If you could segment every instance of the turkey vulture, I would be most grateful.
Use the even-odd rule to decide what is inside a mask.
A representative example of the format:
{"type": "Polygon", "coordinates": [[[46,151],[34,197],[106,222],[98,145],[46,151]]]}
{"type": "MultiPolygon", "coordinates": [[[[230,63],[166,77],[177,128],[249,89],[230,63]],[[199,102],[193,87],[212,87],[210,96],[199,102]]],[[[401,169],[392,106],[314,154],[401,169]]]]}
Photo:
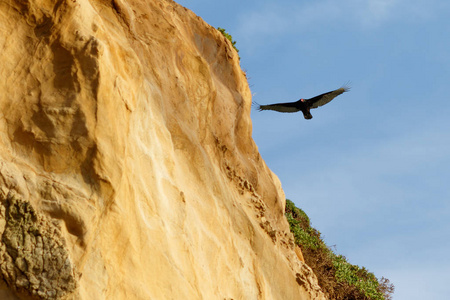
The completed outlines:
{"type": "Polygon", "coordinates": [[[268,110],[272,110],[280,112],[284,112],[290,113],[295,112],[302,111],[305,119],[311,119],[313,118],[310,112],[310,110],[324,105],[328,103],[336,97],[341,94],[350,90],[349,86],[343,86],[343,87],[314,97],[309,99],[301,99],[295,102],[281,103],[272,104],[266,105],[260,105],[255,102],[256,107],[259,111],[268,110]]]}

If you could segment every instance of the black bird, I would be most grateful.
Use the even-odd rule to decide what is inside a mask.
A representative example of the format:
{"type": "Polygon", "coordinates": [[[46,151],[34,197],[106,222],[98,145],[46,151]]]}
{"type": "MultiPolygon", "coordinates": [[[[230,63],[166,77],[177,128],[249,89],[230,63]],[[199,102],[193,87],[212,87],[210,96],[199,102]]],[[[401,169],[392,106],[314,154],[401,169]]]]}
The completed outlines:
{"type": "Polygon", "coordinates": [[[260,105],[254,101],[254,104],[259,111],[268,110],[272,110],[280,112],[289,113],[297,112],[302,111],[305,119],[311,119],[313,118],[310,112],[310,110],[324,105],[328,103],[336,97],[341,94],[350,90],[350,87],[344,86],[340,88],[314,97],[309,99],[301,99],[295,102],[281,103],[272,104],[266,105],[260,105]]]}

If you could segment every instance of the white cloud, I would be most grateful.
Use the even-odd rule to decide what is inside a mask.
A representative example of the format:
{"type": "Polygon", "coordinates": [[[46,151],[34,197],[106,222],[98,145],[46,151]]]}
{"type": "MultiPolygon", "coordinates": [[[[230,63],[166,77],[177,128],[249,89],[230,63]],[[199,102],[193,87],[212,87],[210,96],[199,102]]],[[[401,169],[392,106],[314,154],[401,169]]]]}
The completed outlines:
{"type": "Polygon", "coordinates": [[[394,14],[395,10],[399,5],[399,1],[391,0],[372,0],[366,2],[361,12],[362,14],[359,19],[362,24],[370,26],[374,26],[379,25],[388,19],[394,14]]]}

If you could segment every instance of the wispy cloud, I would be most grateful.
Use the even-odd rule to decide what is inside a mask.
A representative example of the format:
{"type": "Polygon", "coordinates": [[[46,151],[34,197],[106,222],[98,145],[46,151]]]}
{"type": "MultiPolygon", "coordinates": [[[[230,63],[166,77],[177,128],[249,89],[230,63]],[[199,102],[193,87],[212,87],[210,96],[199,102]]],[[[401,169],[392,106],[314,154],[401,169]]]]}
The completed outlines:
{"type": "Polygon", "coordinates": [[[434,5],[437,1],[414,0],[410,1],[402,0],[344,0],[340,1],[328,0],[320,0],[318,1],[297,3],[293,5],[288,6],[271,3],[263,5],[259,8],[255,9],[254,7],[242,16],[238,26],[244,35],[252,36],[261,35],[266,37],[272,35],[276,35],[281,33],[306,30],[310,31],[317,27],[343,23],[365,29],[372,29],[384,25],[393,20],[406,19],[421,19],[430,17],[433,8],[437,8],[439,5],[434,5]]]}

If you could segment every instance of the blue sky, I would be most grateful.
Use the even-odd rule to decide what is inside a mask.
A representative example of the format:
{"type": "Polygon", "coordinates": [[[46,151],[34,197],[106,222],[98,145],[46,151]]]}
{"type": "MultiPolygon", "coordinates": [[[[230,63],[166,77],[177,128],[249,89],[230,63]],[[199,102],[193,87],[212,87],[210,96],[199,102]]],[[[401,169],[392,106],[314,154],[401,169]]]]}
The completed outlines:
{"type": "Polygon", "coordinates": [[[286,195],[309,214],[314,227],[321,231],[328,245],[335,245],[337,252],[346,256],[351,263],[366,267],[378,277],[387,277],[396,287],[394,300],[431,299],[448,299],[450,292],[450,160],[450,101],[448,92],[450,80],[450,2],[445,0],[388,0],[244,1],[178,0],[180,4],[192,10],[212,26],[225,28],[237,42],[242,67],[247,73],[254,100],[261,104],[292,101],[317,95],[338,88],[350,80],[352,89],[321,108],[312,110],[313,120],[304,120],[302,114],[283,114],[270,111],[252,112],[253,137],[265,162],[280,178],[286,195]]]}

